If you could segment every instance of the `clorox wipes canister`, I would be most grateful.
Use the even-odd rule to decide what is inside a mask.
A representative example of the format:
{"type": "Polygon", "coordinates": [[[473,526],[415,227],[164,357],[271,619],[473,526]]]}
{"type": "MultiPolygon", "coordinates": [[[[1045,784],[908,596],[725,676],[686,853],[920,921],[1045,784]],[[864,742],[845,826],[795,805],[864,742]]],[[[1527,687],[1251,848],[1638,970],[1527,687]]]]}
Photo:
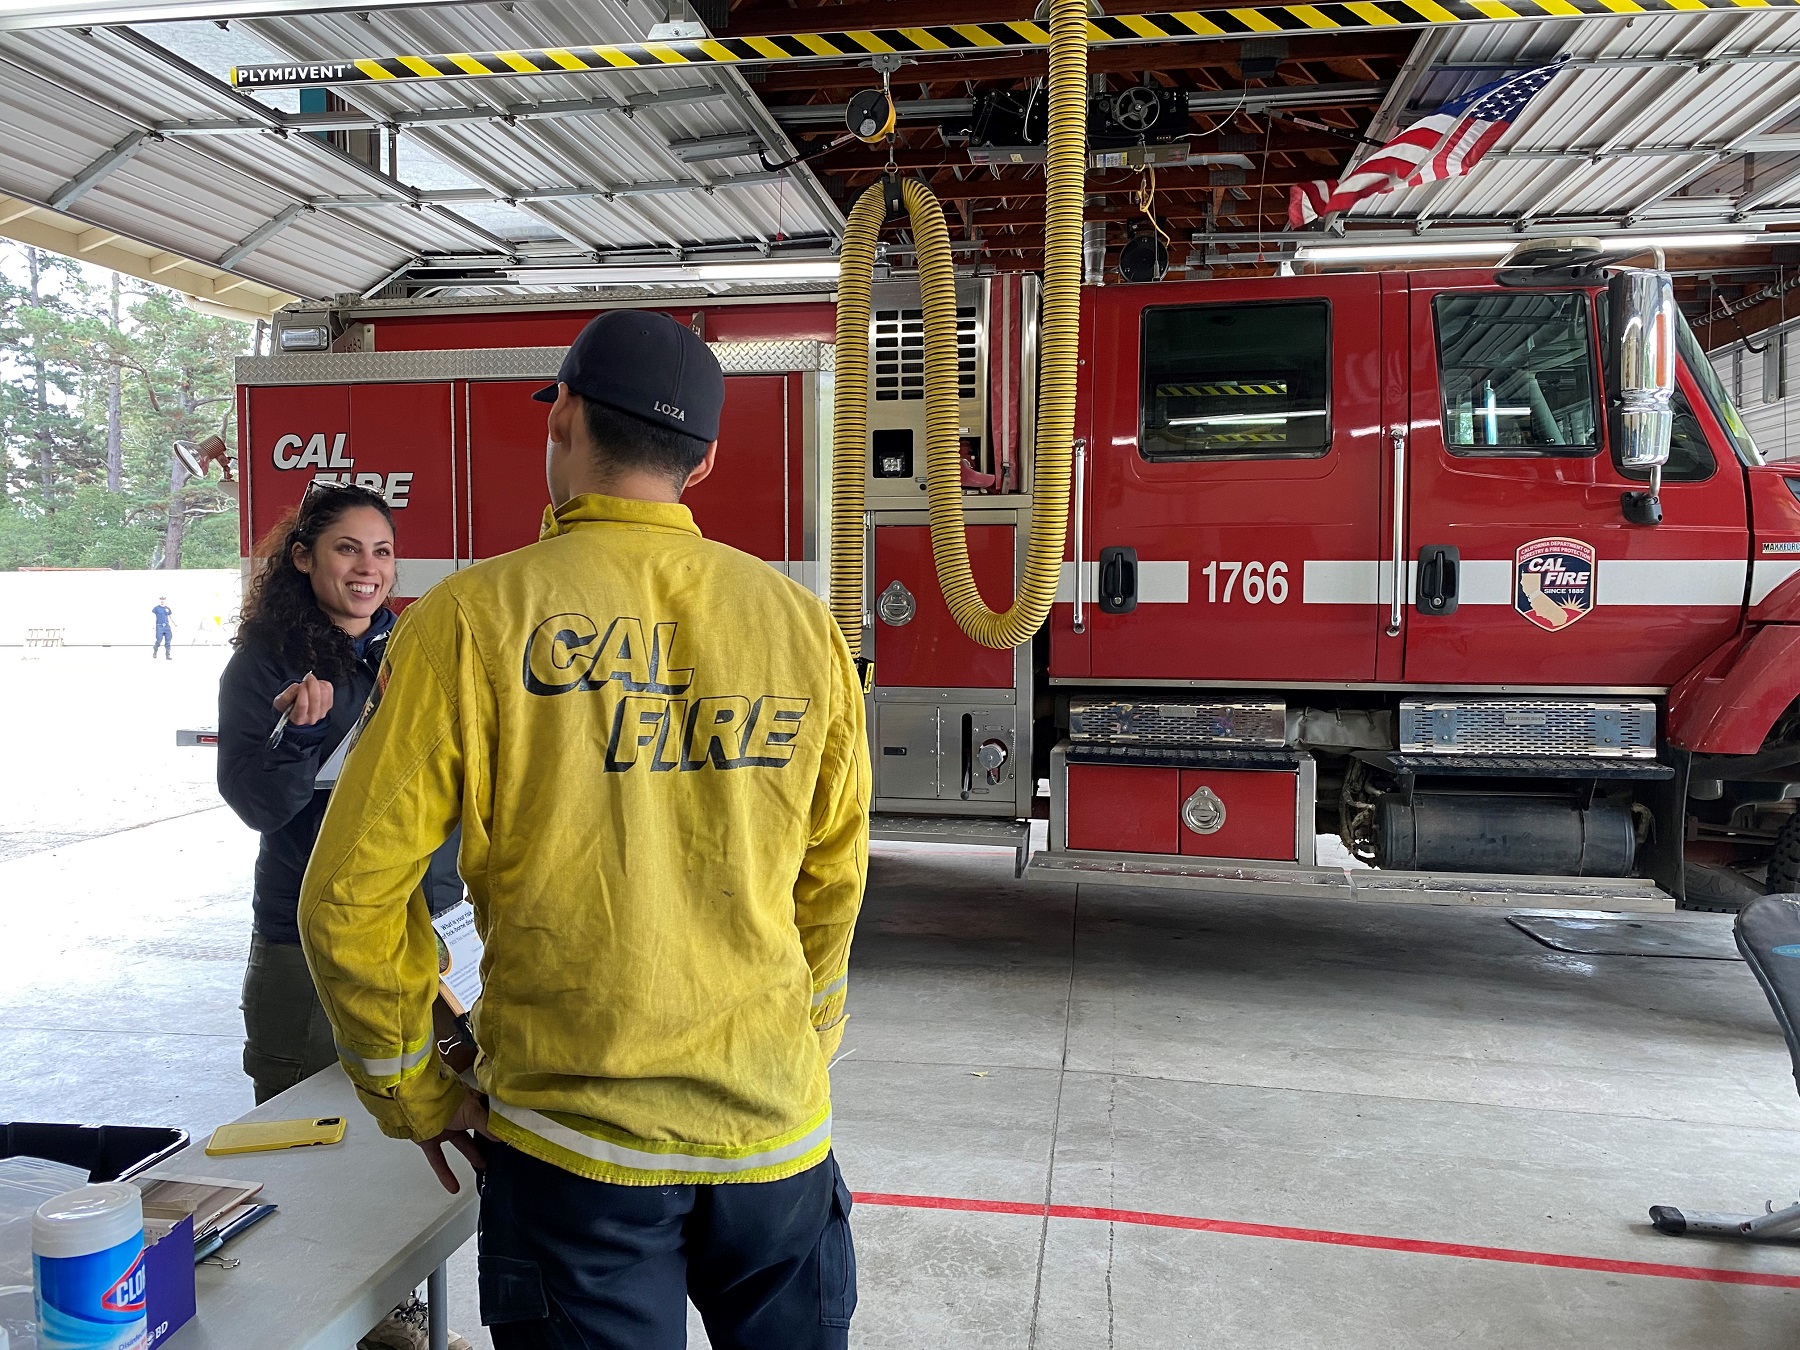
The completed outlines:
{"type": "Polygon", "coordinates": [[[144,1350],[147,1340],[143,1218],[141,1191],[127,1183],[90,1184],[45,1201],[33,1215],[32,1232],[39,1350],[144,1350]]]}

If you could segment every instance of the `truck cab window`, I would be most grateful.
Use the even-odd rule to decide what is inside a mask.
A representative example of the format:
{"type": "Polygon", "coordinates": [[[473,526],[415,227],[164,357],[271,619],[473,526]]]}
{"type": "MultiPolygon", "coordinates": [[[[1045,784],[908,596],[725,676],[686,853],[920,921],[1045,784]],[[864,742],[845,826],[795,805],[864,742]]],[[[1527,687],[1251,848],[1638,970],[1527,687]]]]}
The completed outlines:
{"type": "Polygon", "coordinates": [[[1329,409],[1330,307],[1325,300],[1282,303],[1216,304],[1145,310],[1143,320],[1140,454],[1149,461],[1324,455],[1331,441],[1329,409]]]}
{"type": "Polygon", "coordinates": [[[1682,359],[1692,375],[1716,420],[1723,430],[1735,454],[1745,465],[1758,466],[1765,462],[1712,364],[1706,357],[1685,317],[1678,315],[1678,348],[1682,359]]]}
{"type": "MultiPolygon", "coordinates": [[[[1716,466],[1716,461],[1699,421],[1685,394],[1678,386],[1674,393],[1672,402],[1673,424],[1669,459],[1664,469],[1663,478],[1665,482],[1696,482],[1711,478],[1716,466]]],[[[1648,470],[1629,470],[1620,465],[1620,473],[1626,477],[1647,481],[1650,476],[1648,470]]]]}
{"type": "Polygon", "coordinates": [[[1594,345],[1586,295],[1575,293],[1519,293],[1441,294],[1434,302],[1445,446],[1460,455],[1592,455],[1598,447],[1594,345]]]}

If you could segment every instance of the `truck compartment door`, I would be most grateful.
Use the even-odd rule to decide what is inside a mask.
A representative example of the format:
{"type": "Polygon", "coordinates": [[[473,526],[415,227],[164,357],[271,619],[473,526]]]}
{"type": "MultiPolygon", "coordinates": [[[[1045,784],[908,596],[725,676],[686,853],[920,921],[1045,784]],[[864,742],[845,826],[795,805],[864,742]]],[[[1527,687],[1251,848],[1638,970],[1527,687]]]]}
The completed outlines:
{"type": "Polygon", "coordinates": [[[717,459],[713,474],[683,495],[704,535],[757,556],[809,584],[815,580],[799,565],[805,557],[801,517],[804,498],[800,440],[803,419],[797,387],[802,377],[790,374],[728,375],[717,459]]]}
{"type": "MultiPolygon", "coordinates": [[[[811,586],[817,577],[805,564],[809,540],[804,448],[807,419],[801,396],[804,374],[728,375],[715,473],[683,496],[703,534],[761,558],[811,586]]],[[[543,465],[547,406],[530,400],[543,381],[472,381],[468,387],[470,526],[474,558],[491,557],[536,541],[547,499],[543,465]]]]}
{"type": "Polygon", "coordinates": [[[1093,404],[1082,560],[1065,566],[1065,601],[1084,588],[1084,632],[1075,633],[1069,603],[1053,612],[1051,674],[1068,679],[1354,681],[1374,678],[1378,624],[1377,570],[1384,462],[1379,277],[1362,275],[1109,288],[1087,292],[1090,362],[1082,378],[1093,404]]]}
{"type": "Polygon", "coordinates": [[[1645,484],[1617,466],[1606,443],[1600,333],[1593,296],[1578,290],[1542,291],[1415,284],[1411,303],[1412,363],[1407,535],[1409,557],[1404,676],[1408,682],[1603,687],[1672,685],[1738,628],[1746,588],[1748,535],[1742,473],[1685,368],[1678,377],[1675,442],[1663,483],[1664,523],[1653,527],[1627,523],[1620,496],[1645,484]]]}
{"type": "Polygon", "coordinates": [[[453,450],[456,414],[450,382],[252,387],[247,392],[249,466],[245,476],[252,537],[259,541],[285,511],[297,505],[309,482],[316,478],[357,484],[383,494],[394,514],[398,561],[394,597],[413,600],[467,559],[458,550],[454,519],[458,467],[453,450]]]}

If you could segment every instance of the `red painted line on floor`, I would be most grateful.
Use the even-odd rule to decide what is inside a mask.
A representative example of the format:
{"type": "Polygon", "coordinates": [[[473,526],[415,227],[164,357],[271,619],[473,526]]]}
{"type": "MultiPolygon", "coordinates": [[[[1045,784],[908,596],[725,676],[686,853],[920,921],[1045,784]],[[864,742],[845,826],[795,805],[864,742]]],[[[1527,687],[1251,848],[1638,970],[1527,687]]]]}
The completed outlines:
{"type": "Polygon", "coordinates": [[[1800,1289],[1800,1276],[1643,1262],[1252,1223],[1104,1208],[882,1193],[854,1193],[855,1202],[868,1205],[1015,1215],[1121,1223],[1288,1241],[1617,1274],[1742,1285],[1800,1289]]]}

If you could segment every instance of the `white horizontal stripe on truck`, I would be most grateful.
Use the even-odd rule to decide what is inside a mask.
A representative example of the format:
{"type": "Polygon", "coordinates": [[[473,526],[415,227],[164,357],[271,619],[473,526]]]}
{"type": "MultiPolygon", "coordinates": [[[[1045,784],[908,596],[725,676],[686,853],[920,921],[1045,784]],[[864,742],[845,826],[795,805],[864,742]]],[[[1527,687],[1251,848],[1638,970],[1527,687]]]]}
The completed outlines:
{"type": "Polygon", "coordinates": [[[826,566],[816,561],[794,561],[786,563],[771,561],[770,565],[818,595],[827,596],[829,575],[826,566]]]}
{"type": "MultiPolygon", "coordinates": [[[[1651,560],[1601,559],[1598,563],[1595,605],[1613,607],[1737,607],[1743,600],[1745,563],[1738,560],[1651,560]]],[[[1309,604],[1391,604],[1391,563],[1357,560],[1331,561],[1307,560],[1302,567],[1302,600],[1309,604]]],[[[1515,567],[1513,560],[1463,559],[1459,565],[1458,600],[1460,605],[1511,605],[1514,599],[1515,567]]],[[[1416,601],[1417,562],[1407,563],[1407,603],[1416,601]]]]}
{"type": "MultiPolygon", "coordinates": [[[[1189,562],[1183,561],[1138,561],[1138,603],[1186,604],[1189,597],[1189,562]]],[[[1084,603],[1097,603],[1099,563],[1084,561],[1081,565],[1082,596],[1084,603]]],[[[1057,591],[1054,598],[1056,603],[1072,603],[1075,595],[1074,582],[1075,564],[1065,561],[1061,566],[1057,591]]]]}
{"type": "MultiPolygon", "coordinates": [[[[1743,603],[1747,562],[1734,559],[1600,559],[1595,604],[1608,607],[1736,607],[1743,603]]],[[[1373,560],[1305,560],[1301,565],[1300,599],[1308,605],[1389,605],[1392,564],[1373,560]]],[[[1512,559],[1462,559],[1459,570],[1459,605],[1512,605],[1516,569],[1512,559]]],[[[1150,604],[1188,604],[1191,562],[1150,560],[1138,562],[1138,602],[1150,604]]],[[[397,561],[394,595],[413,600],[464,564],[448,558],[402,558],[397,561]]],[[[1749,603],[1758,604],[1784,582],[1800,573],[1800,559],[1755,562],[1749,603]]],[[[828,578],[824,564],[814,561],[769,564],[817,593],[823,594],[828,578]]],[[[1083,601],[1098,601],[1098,562],[1081,563],[1083,601]]],[[[1075,564],[1061,563],[1056,603],[1073,602],[1075,564]]],[[[1407,603],[1416,600],[1417,562],[1407,562],[1407,603]]]]}
{"type": "Polygon", "coordinates": [[[1800,571],[1800,559],[1792,560],[1757,560],[1753,565],[1753,575],[1749,603],[1754,606],[1761,603],[1780,586],[1800,571]]]}
{"type": "Polygon", "coordinates": [[[423,595],[429,588],[453,573],[461,565],[456,559],[440,558],[413,558],[401,557],[396,562],[396,578],[393,594],[399,598],[415,599],[423,595]]]}

